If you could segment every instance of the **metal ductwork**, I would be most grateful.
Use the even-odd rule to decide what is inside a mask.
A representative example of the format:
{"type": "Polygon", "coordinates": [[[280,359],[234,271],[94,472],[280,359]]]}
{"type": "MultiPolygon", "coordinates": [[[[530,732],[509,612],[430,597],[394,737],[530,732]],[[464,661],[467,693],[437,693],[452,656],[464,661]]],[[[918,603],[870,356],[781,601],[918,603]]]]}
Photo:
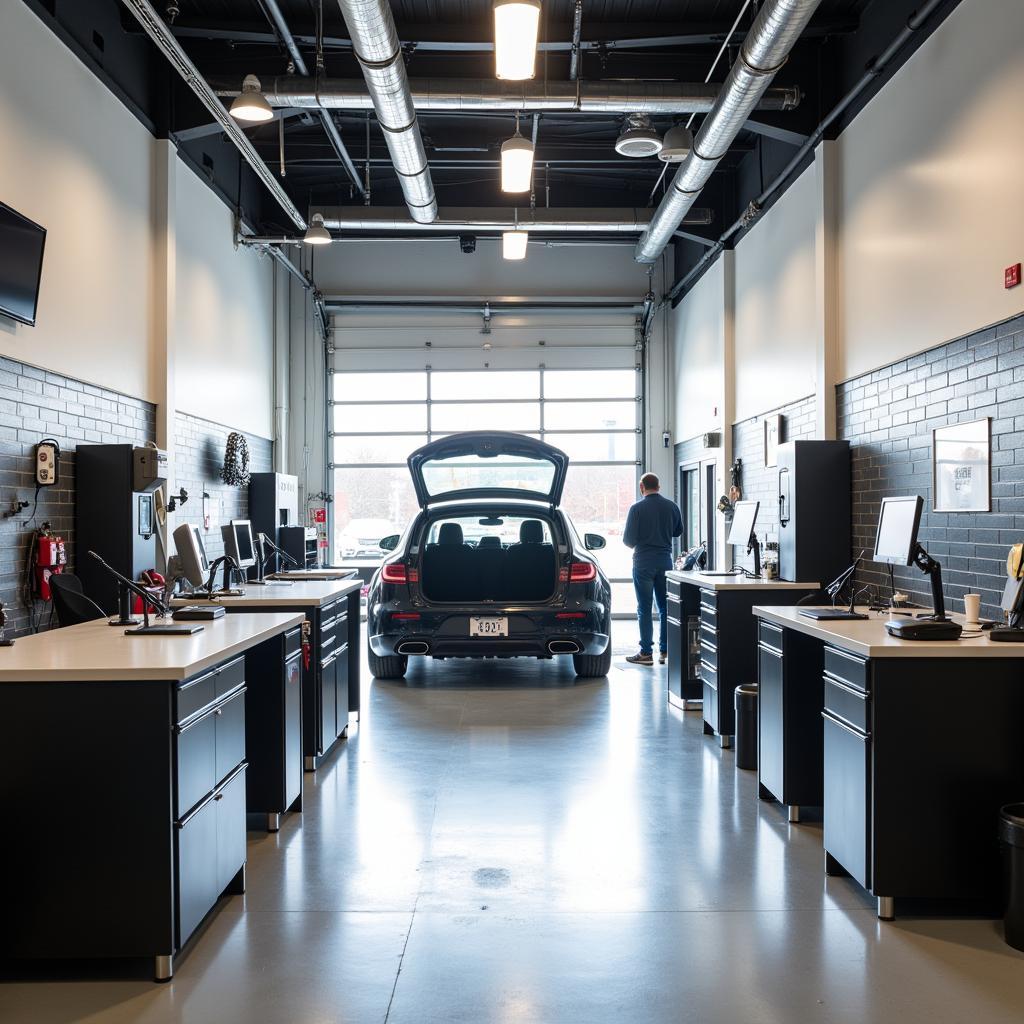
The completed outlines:
{"type": "MultiPolygon", "coordinates": [[[[720,93],[717,85],[648,81],[545,82],[541,80],[519,82],[488,79],[428,78],[407,81],[413,107],[418,111],[441,112],[495,111],[668,114],[707,113],[712,109],[720,93]]],[[[349,79],[282,76],[261,79],[262,93],[273,107],[358,110],[376,108],[376,101],[360,81],[349,79]]],[[[766,89],[754,106],[761,110],[790,110],[796,108],[802,99],[799,87],[766,89]]],[[[211,80],[219,95],[229,98],[239,94],[241,81],[216,78],[211,80]]]]}
{"type": "Polygon", "coordinates": [[[412,219],[418,223],[430,223],[437,217],[437,205],[426,155],[406,74],[401,46],[388,0],[338,0],[379,122],[383,130],[390,154],[412,219]]]}
{"type": "Polygon", "coordinates": [[[307,226],[306,221],[277,179],[264,162],[243,132],[176,40],[169,27],[147,0],[123,0],[124,5],[132,12],[145,32],[164,55],[220,126],[296,227],[304,231],[307,226]]]}
{"type": "Polygon", "coordinates": [[[762,8],[746,36],[739,57],[733,66],[712,109],[704,121],[689,156],[681,163],[670,188],[652,217],[650,225],[636,246],[635,257],[639,263],[653,263],[660,255],[747,119],[765,93],[770,82],[782,65],[819,4],[821,0],[769,0],[762,8]]]}

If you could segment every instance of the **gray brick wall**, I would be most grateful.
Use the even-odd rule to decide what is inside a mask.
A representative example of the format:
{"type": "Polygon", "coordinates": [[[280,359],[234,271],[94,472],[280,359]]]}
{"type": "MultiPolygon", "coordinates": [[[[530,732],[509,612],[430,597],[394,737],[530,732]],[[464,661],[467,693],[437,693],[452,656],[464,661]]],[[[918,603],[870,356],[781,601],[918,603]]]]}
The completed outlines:
{"type": "Polygon", "coordinates": [[[75,453],[77,443],[143,443],[155,440],[155,405],[7,358],[0,358],[0,511],[8,511],[15,500],[35,501],[35,444],[47,436],[57,441],[61,449],[59,483],[39,491],[38,505],[9,518],[0,518],[0,599],[6,604],[12,635],[24,635],[36,627],[45,629],[50,623],[52,605],[26,600],[27,562],[31,537],[39,526],[46,521],[68,544],[69,570],[74,571],[76,555],[74,539],[75,453]]]}
{"type": "MultiPolygon", "coordinates": [[[[962,595],[973,591],[982,594],[983,614],[998,618],[1008,546],[1024,539],[1024,315],[848,381],[837,388],[837,435],[851,441],[853,469],[853,520],[854,552],[872,551],[881,497],[917,493],[926,499],[919,540],[942,565],[947,607],[962,612],[962,595]],[[992,511],[988,513],[932,513],[932,428],[992,416],[992,511]]],[[[920,604],[931,606],[928,578],[915,568],[895,567],[896,584],[920,604]]],[[[858,582],[874,585],[885,598],[889,594],[886,567],[869,562],[858,575],[858,582]]]]}
{"type": "MultiPolygon", "coordinates": [[[[224,553],[220,527],[231,520],[248,518],[248,488],[231,487],[223,483],[221,475],[227,438],[232,428],[187,414],[177,413],[175,423],[175,488],[183,486],[189,493],[189,501],[177,510],[173,517],[173,527],[186,522],[200,527],[210,560],[224,553]],[[209,530],[203,528],[203,490],[210,495],[209,506],[211,520],[209,530]]],[[[250,455],[250,472],[272,471],[272,441],[246,432],[250,455]]]]}
{"type": "MultiPolygon", "coordinates": [[[[816,397],[812,395],[773,410],[734,424],[732,428],[733,456],[742,460],[741,492],[743,500],[756,500],[760,502],[755,530],[761,541],[778,541],[778,507],[777,468],[764,466],[764,421],[766,416],[779,414],[782,418],[780,442],[814,438],[816,433],[816,397]]],[[[747,556],[744,548],[732,547],[732,563],[753,568],[753,557],[747,556]]],[[[726,531],[731,524],[730,515],[725,525],[726,531]]]]}

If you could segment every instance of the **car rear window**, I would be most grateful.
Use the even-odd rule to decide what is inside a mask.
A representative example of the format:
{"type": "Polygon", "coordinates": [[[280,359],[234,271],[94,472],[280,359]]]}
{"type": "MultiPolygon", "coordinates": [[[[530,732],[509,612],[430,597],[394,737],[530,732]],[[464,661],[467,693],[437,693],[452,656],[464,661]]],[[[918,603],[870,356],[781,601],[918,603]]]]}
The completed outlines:
{"type": "Polygon", "coordinates": [[[551,461],[515,455],[499,455],[487,458],[473,455],[461,455],[455,457],[426,461],[422,468],[422,476],[428,495],[433,496],[465,490],[520,490],[538,493],[550,492],[557,468],[551,461]]]}

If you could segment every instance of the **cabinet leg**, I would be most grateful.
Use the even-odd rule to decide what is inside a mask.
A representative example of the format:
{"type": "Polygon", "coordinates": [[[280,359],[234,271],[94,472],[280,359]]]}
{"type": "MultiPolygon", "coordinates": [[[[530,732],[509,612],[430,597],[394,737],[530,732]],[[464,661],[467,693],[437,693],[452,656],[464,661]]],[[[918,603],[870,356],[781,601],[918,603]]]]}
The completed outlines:
{"type": "Polygon", "coordinates": [[[229,883],[224,892],[229,895],[244,895],[246,891],[246,866],[244,863],[239,870],[229,883]]]}
{"type": "Polygon", "coordinates": [[[280,813],[272,812],[267,814],[267,832],[276,832],[280,830],[280,813]]]}
{"type": "Polygon", "coordinates": [[[825,874],[829,877],[841,877],[849,874],[836,859],[826,852],[825,857],[825,874]]]}
{"type": "Polygon", "coordinates": [[[774,801],[775,798],[773,793],[762,784],[758,783],[758,798],[765,801],[774,801]]]}
{"type": "Polygon", "coordinates": [[[304,770],[308,772],[312,772],[316,771],[317,765],[316,763],[317,759],[315,756],[306,756],[304,759],[304,770]]]}
{"type": "Polygon", "coordinates": [[[713,727],[709,725],[705,720],[703,723],[703,735],[714,735],[714,731],[713,727]]]}
{"type": "Polygon", "coordinates": [[[800,823],[800,809],[799,805],[788,805],[787,809],[788,815],[788,823],[800,823]]]}
{"type": "Polygon", "coordinates": [[[720,740],[720,745],[722,749],[730,749],[732,745],[732,736],[721,734],[719,738],[720,740]]]}
{"type": "Polygon", "coordinates": [[[895,897],[878,897],[877,903],[878,903],[877,915],[879,919],[891,921],[895,919],[895,897]]]}
{"type": "Polygon", "coordinates": [[[154,980],[157,982],[166,982],[171,980],[173,976],[173,958],[171,955],[155,956],[154,969],[154,980]]]}

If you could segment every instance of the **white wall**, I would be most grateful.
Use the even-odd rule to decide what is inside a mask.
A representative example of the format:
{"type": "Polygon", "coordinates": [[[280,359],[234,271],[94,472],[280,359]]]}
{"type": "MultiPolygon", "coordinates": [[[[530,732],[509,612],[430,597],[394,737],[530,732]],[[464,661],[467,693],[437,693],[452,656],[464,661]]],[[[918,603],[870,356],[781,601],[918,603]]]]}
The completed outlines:
{"type": "Polygon", "coordinates": [[[1024,93],[1024,5],[1018,0],[964,0],[840,137],[840,211],[841,377],[848,378],[1019,313],[1024,307],[1024,286],[1008,291],[1003,289],[1003,268],[1024,258],[1024,189],[1021,185],[1024,145],[1020,104],[1024,93]]]}
{"type": "Polygon", "coordinates": [[[709,431],[723,429],[721,399],[724,383],[724,371],[726,315],[724,260],[717,260],[672,313],[671,324],[675,392],[674,409],[674,442],[679,443],[709,431]]]}
{"type": "Polygon", "coordinates": [[[176,179],[176,296],[174,328],[177,408],[181,411],[266,437],[273,437],[272,394],[274,351],[274,265],[272,260],[244,247],[234,248],[232,213],[190,168],[178,160],[176,179]]]}
{"type": "Polygon", "coordinates": [[[810,166],[735,248],[736,324],[735,351],[735,421],[745,420],[816,392],[815,246],[816,208],[815,166],[810,166]]]}
{"type": "Polygon", "coordinates": [[[0,200],[48,228],[36,327],[26,327],[0,317],[0,353],[147,400],[156,400],[156,384],[151,346],[152,230],[151,188],[153,141],[148,132],[21,2],[0,3],[0,134],[5,148],[0,164],[0,200]]]}

